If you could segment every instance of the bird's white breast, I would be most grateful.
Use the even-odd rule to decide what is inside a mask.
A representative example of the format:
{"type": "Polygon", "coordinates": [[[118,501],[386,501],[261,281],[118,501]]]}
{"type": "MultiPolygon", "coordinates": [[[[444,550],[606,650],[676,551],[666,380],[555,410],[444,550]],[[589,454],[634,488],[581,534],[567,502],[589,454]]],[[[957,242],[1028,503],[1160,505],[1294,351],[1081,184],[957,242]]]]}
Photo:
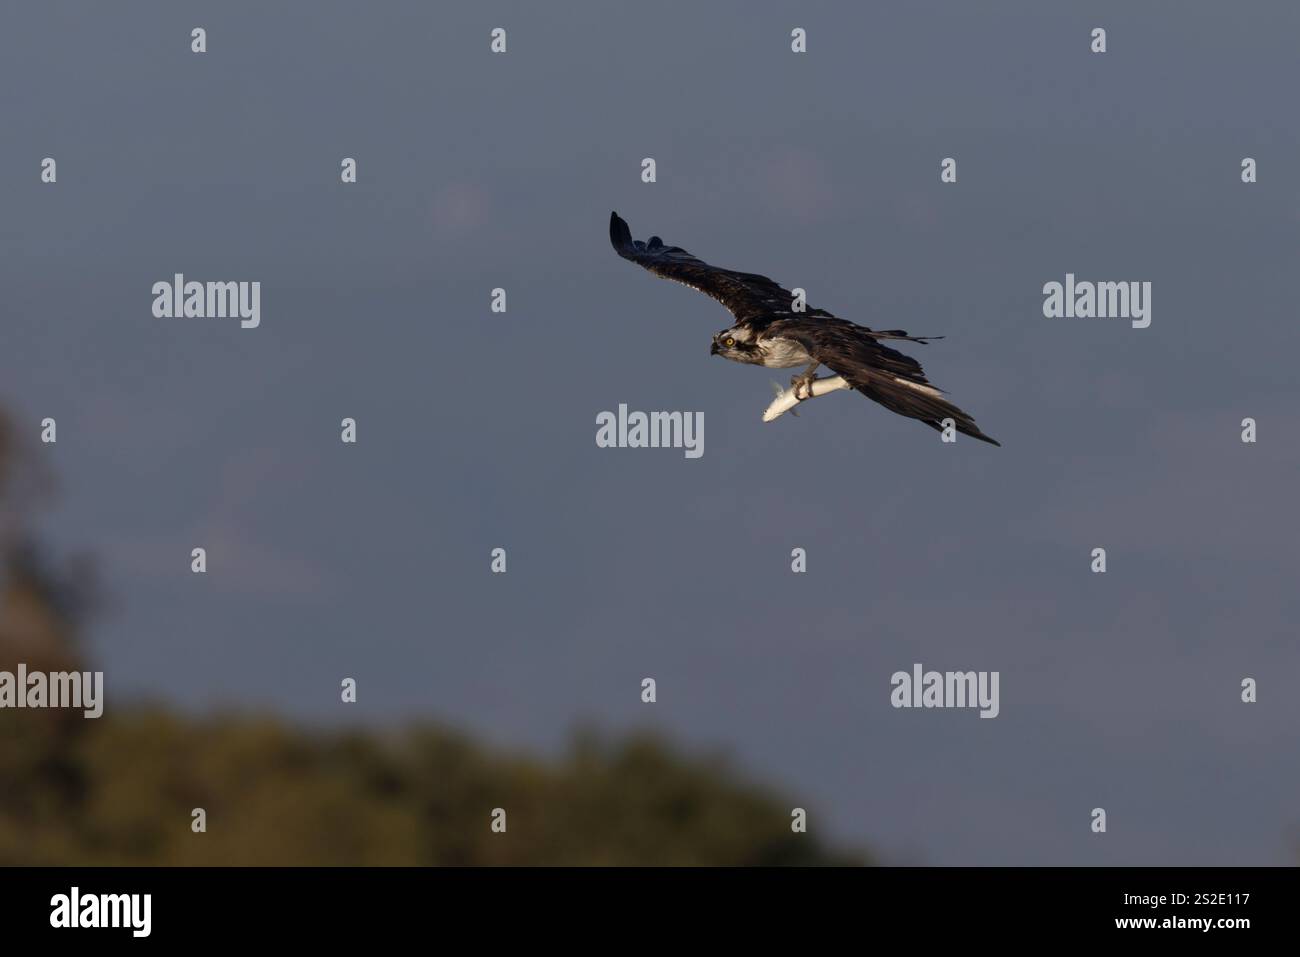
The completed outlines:
{"type": "Polygon", "coordinates": [[[792,339],[777,337],[760,339],[759,345],[763,356],[763,366],[771,368],[784,368],[810,364],[813,360],[811,356],[801,344],[792,339]]]}

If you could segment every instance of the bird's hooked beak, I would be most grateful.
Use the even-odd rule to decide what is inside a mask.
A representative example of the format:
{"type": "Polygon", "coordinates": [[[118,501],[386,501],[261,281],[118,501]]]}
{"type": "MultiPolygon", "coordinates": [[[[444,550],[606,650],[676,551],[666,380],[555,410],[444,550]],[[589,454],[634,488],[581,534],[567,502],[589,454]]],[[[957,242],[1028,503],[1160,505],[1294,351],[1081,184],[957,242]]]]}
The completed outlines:
{"type": "Polygon", "coordinates": [[[716,340],[711,343],[710,355],[716,355],[720,352],[716,340]]]}

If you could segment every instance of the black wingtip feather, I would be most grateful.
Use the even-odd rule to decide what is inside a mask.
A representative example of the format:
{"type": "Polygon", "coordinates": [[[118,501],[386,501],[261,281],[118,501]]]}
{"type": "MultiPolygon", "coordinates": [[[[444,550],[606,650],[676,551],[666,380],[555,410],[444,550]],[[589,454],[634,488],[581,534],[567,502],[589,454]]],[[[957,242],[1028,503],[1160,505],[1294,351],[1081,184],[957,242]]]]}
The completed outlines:
{"type": "Polygon", "coordinates": [[[615,250],[622,250],[631,244],[632,240],[630,229],[627,223],[617,213],[612,211],[609,230],[611,243],[615,250]]]}
{"type": "Polygon", "coordinates": [[[875,337],[881,339],[887,339],[904,340],[922,344],[927,344],[931,341],[942,340],[945,336],[912,336],[904,330],[898,329],[893,330],[874,330],[870,333],[875,337]]]}

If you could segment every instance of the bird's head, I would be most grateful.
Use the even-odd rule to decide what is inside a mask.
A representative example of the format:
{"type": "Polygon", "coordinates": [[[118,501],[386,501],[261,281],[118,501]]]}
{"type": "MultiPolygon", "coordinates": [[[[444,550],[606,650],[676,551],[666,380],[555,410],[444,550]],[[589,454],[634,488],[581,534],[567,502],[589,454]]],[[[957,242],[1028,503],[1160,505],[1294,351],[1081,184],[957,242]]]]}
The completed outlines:
{"type": "Polygon", "coordinates": [[[741,362],[756,362],[758,350],[754,343],[752,330],[744,326],[734,326],[719,332],[713,336],[710,354],[741,362]]]}

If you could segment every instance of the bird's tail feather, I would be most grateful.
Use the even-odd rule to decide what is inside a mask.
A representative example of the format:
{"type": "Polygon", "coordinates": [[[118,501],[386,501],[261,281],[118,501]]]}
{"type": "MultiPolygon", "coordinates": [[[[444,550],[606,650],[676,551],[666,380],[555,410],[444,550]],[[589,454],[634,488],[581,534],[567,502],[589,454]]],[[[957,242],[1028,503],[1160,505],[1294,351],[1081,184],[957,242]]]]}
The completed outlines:
{"type": "Polygon", "coordinates": [[[938,431],[943,431],[943,420],[950,419],[959,433],[1000,447],[1001,443],[981,431],[971,416],[952,403],[938,395],[902,387],[884,380],[869,380],[865,382],[854,383],[854,387],[869,398],[895,413],[918,420],[938,431]]]}

